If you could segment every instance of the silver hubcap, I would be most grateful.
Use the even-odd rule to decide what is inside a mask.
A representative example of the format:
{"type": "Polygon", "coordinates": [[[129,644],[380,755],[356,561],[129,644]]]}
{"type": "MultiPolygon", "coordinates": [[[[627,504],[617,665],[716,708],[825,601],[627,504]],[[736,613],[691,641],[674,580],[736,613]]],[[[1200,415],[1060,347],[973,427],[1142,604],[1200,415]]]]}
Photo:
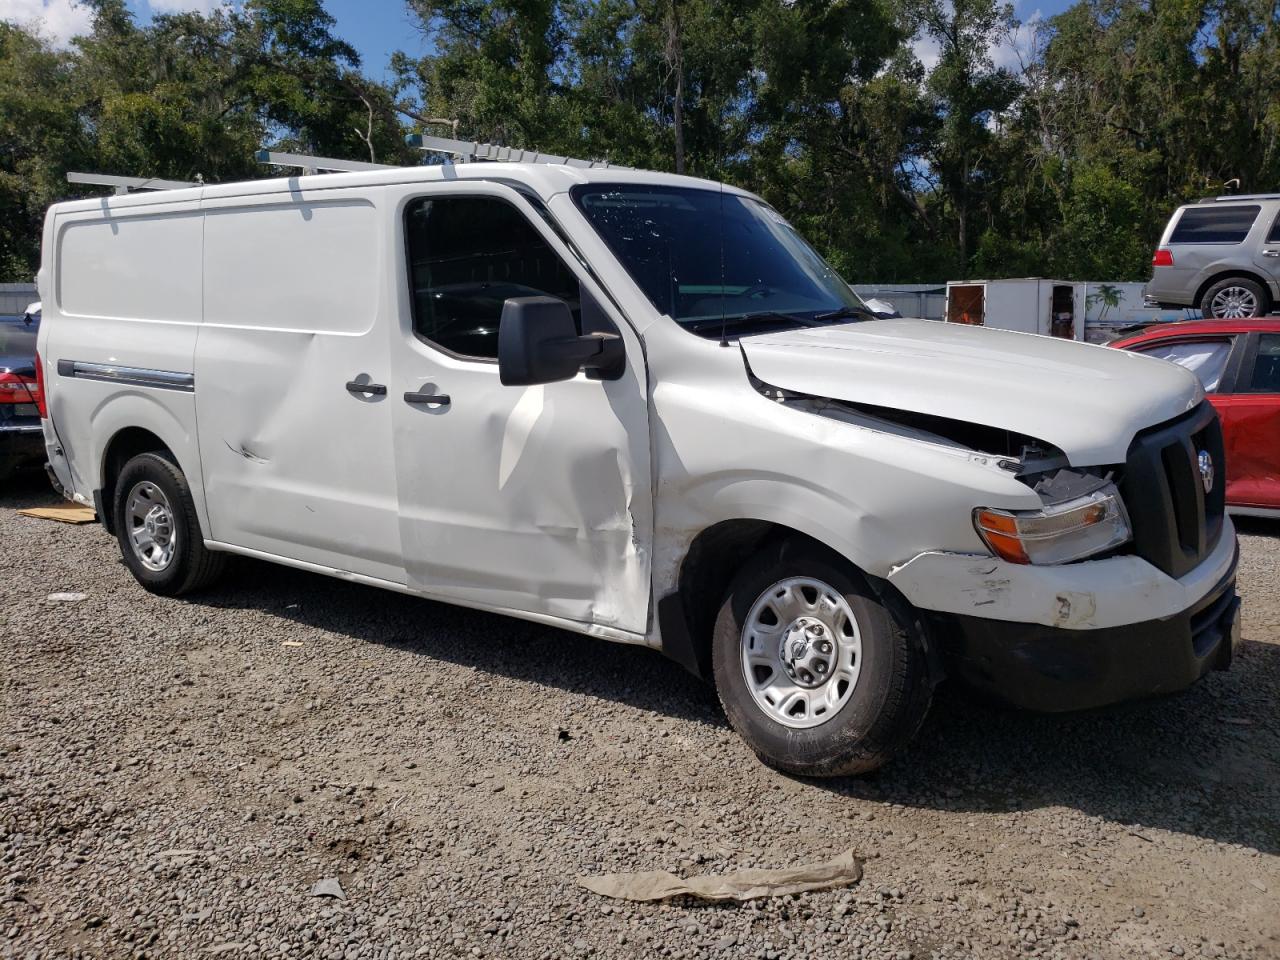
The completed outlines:
{"type": "Polygon", "coordinates": [[[126,515],[129,526],[128,532],[135,556],[147,569],[158,572],[166,569],[172,562],[178,539],[169,502],[161,490],[154,484],[148,481],[141,481],[133,486],[126,499],[126,515]]]}
{"type": "Polygon", "coordinates": [[[1237,286],[1231,286],[1222,289],[1213,296],[1210,306],[1212,315],[1216,318],[1245,318],[1254,316],[1257,312],[1258,302],[1254,293],[1245,288],[1237,286]]]}
{"type": "Polygon", "coordinates": [[[833,587],[817,579],[800,577],[780,581],[758,596],[749,613],[741,635],[742,670],[749,690],[757,706],[771,719],[793,729],[813,728],[835,717],[857,685],[863,651],[858,625],[844,596],[833,587]]]}

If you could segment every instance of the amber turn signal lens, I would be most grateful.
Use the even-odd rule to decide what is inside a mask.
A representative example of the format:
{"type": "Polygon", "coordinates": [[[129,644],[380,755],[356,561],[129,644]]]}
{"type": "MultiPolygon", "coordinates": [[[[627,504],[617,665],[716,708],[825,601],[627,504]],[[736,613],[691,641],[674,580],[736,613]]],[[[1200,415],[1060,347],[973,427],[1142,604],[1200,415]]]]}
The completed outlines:
{"type": "Polygon", "coordinates": [[[1005,561],[1027,565],[1030,560],[1019,537],[1016,519],[1008,514],[979,509],[975,515],[975,521],[980,533],[989,546],[1005,561]]]}
{"type": "Polygon", "coordinates": [[[1009,511],[991,508],[977,508],[973,514],[974,529],[995,555],[1011,563],[1043,565],[1068,562],[1092,556],[1114,548],[1130,539],[1131,533],[1126,512],[1118,491],[1112,483],[1106,481],[1095,490],[1071,500],[1045,504],[1040,510],[1009,511]]]}

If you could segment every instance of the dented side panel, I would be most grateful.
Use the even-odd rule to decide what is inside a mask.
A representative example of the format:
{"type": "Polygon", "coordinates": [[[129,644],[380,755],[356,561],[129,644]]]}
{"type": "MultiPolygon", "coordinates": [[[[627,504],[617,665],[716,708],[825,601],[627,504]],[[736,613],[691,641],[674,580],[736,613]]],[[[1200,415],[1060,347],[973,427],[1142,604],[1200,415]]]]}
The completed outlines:
{"type": "Polygon", "coordinates": [[[571,622],[587,633],[602,628],[642,635],[647,631],[652,512],[645,358],[635,332],[572,255],[516,192],[495,184],[397,187],[394,213],[385,219],[385,245],[404,251],[402,210],[410,201],[428,194],[494,196],[517,207],[607,312],[624,340],[627,366],[620,380],[593,380],[581,373],[568,381],[527,387],[503,386],[496,363],[453,356],[419,339],[413,332],[409,280],[403,254],[387,272],[388,300],[396,304],[388,330],[396,395],[392,398],[395,459],[401,513],[400,528],[409,585],[428,595],[571,622]],[[449,396],[448,404],[409,404],[400,398],[403,391],[449,396]]]}
{"type": "Polygon", "coordinates": [[[404,583],[393,458],[390,397],[348,392],[347,382],[388,383],[389,364],[378,276],[384,265],[378,222],[380,191],[358,191],[206,201],[205,318],[196,349],[196,403],[209,518],[208,535],[212,540],[396,583],[404,583]]]}
{"type": "Polygon", "coordinates": [[[802,532],[824,543],[872,575],[884,577],[903,554],[939,548],[984,553],[971,522],[973,507],[994,501],[1016,508],[1038,508],[1040,499],[991,458],[953,445],[929,442],[905,429],[877,430],[767,399],[751,385],[740,350],[690,336],[671,325],[654,325],[645,336],[654,367],[653,424],[658,480],[654,581],[657,598],[673,591],[689,544],[700,531],[723,520],[764,520],[802,532]],[[683,338],[664,344],[663,337],[683,338]]]}

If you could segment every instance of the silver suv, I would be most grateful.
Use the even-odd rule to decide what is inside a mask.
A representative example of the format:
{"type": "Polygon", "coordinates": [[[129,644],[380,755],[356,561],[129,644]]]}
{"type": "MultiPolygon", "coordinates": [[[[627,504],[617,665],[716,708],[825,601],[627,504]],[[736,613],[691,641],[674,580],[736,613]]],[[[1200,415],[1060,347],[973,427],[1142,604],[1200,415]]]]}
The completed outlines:
{"type": "Polygon", "coordinates": [[[1263,316],[1280,302],[1280,194],[1214,197],[1178,208],[1168,222],[1153,259],[1153,277],[1143,290],[1145,303],[1166,308],[1198,307],[1206,318],[1237,318],[1263,316]]]}

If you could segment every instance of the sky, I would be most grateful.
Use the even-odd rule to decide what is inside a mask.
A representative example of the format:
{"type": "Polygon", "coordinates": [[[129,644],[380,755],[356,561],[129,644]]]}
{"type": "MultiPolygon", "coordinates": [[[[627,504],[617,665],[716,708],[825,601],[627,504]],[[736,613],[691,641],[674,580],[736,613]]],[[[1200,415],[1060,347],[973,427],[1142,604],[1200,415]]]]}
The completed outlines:
{"type": "MultiPolygon", "coordinates": [[[[417,56],[423,54],[425,44],[402,0],[326,0],[325,7],[337,22],[336,34],[354,46],[360,55],[364,71],[375,78],[383,79],[391,54],[398,49],[417,56]]],[[[0,0],[0,19],[25,24],[37,23],[44,34],[60,46],[66,46],[72,37],[89,30],[91,17],[87,8],[73,0],[0,0]]],[[[128,6],[140,22],[146,22],[153,14],[186,11],[208,12],[224,4],[225,0],[127,0],[128,6]]]]}
{"type": "MultiPolygon", "coordinates": [[[[416,57],[425,51],[425,41],[417,30],[403,0],[327,0],[325,6],[337,22],[336,34],[352,44],[360,54],[365,72],[375,79],[383,79],[391,53],[399,48],[416,57]]],[[[44,33],[59,45],[66,45],[74,35],[88,31],[89,11],[74,0],[0,0],[0,19],[28,24],[36,21],[44,33]]],[[[1017,67],[1019,55],[1030,46],[1033,24],[1056,14],[1069,7],[1074,0],[1016,0],[1015,13],[1026,25],[1011,42],[993,51],[993,58],[999,66],[1017,67]]],[[[143,23],[153,14],[189,10],[208,12],[226,0],[128,0],[128,5],[143,23]]],[[[925,67],[931,67],[937,58],[937,47],[927,41],[918,41],[914,48],[925,67]]]]}

